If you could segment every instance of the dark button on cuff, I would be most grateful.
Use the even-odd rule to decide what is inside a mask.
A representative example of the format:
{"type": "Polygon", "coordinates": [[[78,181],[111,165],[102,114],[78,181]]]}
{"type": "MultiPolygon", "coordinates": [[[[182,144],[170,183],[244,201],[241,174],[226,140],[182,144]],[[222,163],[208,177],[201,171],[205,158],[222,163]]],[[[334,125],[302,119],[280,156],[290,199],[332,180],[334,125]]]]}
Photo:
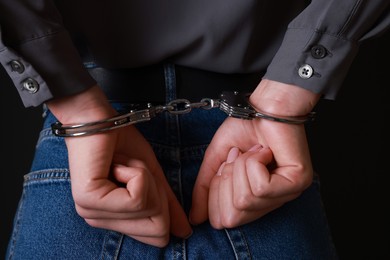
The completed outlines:
{"type": "Polygon", "coordinates": [[[21,62],[17,60],[12,60],[10,63],[10,64],[12,71],[15,71],[19,73],[20,74],[24,72],[25,68],[22,62],[21,62]]]}
{"type": "Polygon", "coordinates": [[[33,94],[37,92],[39,88],[39,85],[37,81],[31,78],[26,78],[22,83],[23,88],[29,92],[29,93],[33,94]]]}
{"type": "Polygon", "coordinates": [[[301,78],[306,79],[310,78],[313,74],[314,72],[313,68],[309,65],[307,64],[302,65],[299,69],[298,72],[298,73],[301,78]]]}
{"type": "Polygon", "coordinates": [[[316,45],[311,48],[311,54],[313,58],[320,59],[325,58],[323,57],[327,56],[327,52],[328,53],[325,47],[321,45],[316,45]]]}

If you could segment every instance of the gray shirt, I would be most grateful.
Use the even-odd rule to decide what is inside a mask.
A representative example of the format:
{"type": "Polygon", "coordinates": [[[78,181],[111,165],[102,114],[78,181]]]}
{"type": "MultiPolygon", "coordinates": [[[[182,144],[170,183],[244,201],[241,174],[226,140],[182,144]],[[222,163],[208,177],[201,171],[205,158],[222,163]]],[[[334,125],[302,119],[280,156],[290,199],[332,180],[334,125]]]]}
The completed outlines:
{"type": "Polygon", "coordinates": [[[0,0],[0,61],[16,87],[25,106],[37,106],[50,99],[80,92],[95,84],[84,67],[80,55],[80,49],[88,49],[93,61],[103,66],[113,68],[130,68],[149,65],[169,60],[180,65],[223,73],[250,73],[266,70],[265,78],[299,86],[331,99],[335,98],[361,43],[388,30],[390,25],[389,0],[301,0],[289,1],[267,0],[167,0],[163,1],[151,0],[82,1],[76,0],[59,1],[43,0],[0,0]]]}

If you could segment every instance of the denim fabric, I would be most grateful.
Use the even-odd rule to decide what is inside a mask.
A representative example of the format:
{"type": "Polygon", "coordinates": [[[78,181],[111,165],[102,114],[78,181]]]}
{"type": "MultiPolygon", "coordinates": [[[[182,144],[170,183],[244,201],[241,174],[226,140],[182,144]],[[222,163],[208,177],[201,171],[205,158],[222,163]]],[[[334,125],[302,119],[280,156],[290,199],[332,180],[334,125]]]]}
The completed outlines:
{"type": "MultiPolygon", "coordinates": [[[[27,259],[52,260],[73,259],[225,259],[307,259],[326,260],[337,259],[330,235],[320,195],[318,179],[298,198],[252,223],[231,229],[215,230],[207,222],[194,228],[194,233],[187,241],[173,237],[168,246],[162,249],[143,244],[119,233],[91,227],[76,213],[71,193],[66,147],[62,138],[56,137],[51,133],[50,126],[57,119],[46,109],[44,125],[39,138],[34,159],[30,173],[25,176],[24,188],[14,223],[14,230],[10,240],[6,259],[23,260],[27,259]]],[[[187,213],[190,209],[192,189],[206,148],[216,130],[226,117],[224,113],[216,109],[206,110],[200,108],[183,115],[173,115],[166,112],[160,114],[151,121],[136,125],[151,144],[171,186],[187,213]]],[[[166,70],[167,102],[175,98],[175,75],[173,66],[167,66],[166,70]]],[[[128,104],[114,103],[114,107],[119,110],[126,109],[128,104]]]]}

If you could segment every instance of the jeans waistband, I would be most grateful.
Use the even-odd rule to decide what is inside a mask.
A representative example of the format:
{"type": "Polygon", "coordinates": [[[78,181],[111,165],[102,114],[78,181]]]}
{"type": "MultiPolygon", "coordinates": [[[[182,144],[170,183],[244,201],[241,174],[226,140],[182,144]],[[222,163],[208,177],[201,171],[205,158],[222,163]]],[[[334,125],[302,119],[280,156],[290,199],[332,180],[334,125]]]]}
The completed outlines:
{"type": "MultiPolygon", "coordinates": [[[[98,83],[111,101],[118,102],[127,102],[134,103],[141,102],[162,103],[166,102],[166,85],[165,68],[166,64],[159,64],[155,65],[128,69],[110,69],[94,66],[86,66],[91,75],[98,83]]],[[[213,72],[176,65],[174,65],[176,92],[176,98],[184,98],[194,102],[200,101],[203,98],[218,98],[221,92],[225,90],[252,91],[256,87],[264,73],[238,74],[226,74],[213,72]]]]}

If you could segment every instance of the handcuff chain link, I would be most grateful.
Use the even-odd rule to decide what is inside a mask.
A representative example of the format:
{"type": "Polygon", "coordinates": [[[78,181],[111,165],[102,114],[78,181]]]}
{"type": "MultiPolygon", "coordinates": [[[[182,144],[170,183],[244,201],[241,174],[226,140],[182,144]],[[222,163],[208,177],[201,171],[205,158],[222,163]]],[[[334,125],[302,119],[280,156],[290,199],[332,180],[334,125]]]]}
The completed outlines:
{"type": "Polygon", "coordinates": [[[156,113],[156,114],[164,112],[169,112],[170,114],[179,115],[190,113],[193,109],[197,108],[201,108],[207,110],[214,108],[219,108],[220,102],[219,104],[219,100],[217,100],[209,98],[204,98],[199,102],[190,102],[189,100],[185,99],[176,99],[171,101],[166,105],[161,105],[153,107],[153,106],[149,104],[149,109],[155,109],[156,113]]]}

